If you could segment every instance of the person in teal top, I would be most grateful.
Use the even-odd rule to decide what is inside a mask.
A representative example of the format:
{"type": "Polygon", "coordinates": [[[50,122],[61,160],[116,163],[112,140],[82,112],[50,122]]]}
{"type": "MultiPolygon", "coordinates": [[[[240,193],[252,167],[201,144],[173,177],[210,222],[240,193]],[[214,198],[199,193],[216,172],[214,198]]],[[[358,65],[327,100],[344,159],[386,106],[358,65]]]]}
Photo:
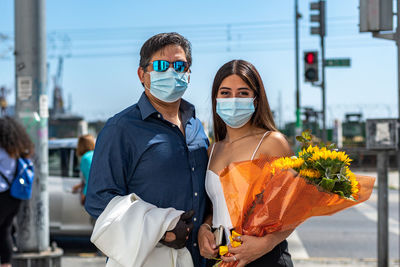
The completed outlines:
{"type": "Polygon", "coordinates": [[[95,144],[95,140],[93,136],[89,134],[87,134],[79,137],[76,151],[76,155],[81,158],[80,161],[80,170],[83,177],[83,181],[79,184],[75,185],[73,188],[73,192],[81,191],[81,204],[83,205],[85,201],[86,195],[89,176],[93,155],[95,144]]]}
{"type": "Polygon", "coordinates": [[[82,156],[80,164],[80,169],[82,173],[85,180],[85,186],[84,184],[83,194],[86,196],[88,182],[90,169],[92,161],[94,151],[92,150],[87,152],[82,156]]]}

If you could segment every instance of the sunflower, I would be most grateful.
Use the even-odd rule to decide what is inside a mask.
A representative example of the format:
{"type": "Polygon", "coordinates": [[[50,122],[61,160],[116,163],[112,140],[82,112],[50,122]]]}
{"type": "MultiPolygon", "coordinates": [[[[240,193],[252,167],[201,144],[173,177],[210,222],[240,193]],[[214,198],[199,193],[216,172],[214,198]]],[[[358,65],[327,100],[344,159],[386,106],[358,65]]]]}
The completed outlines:
{"type": "Polygon", "coordinates": [[[321,176],[319,172],[317,170],[311,169],[302,169],[304,170],[300,170],[299,174],[304,177],[311,178],[319,178],[321,176]]]}

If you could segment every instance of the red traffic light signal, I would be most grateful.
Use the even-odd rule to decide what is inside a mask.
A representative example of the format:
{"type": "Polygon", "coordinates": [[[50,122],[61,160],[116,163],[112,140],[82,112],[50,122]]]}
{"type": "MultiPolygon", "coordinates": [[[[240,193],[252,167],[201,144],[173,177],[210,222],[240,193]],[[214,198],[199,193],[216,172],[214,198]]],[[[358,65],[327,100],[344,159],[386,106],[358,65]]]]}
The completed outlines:
{"type": "Polygon", "coordinates": [[[316,61],[316,53],[314,52],[307,52],[305,55],[305,62],[308,64],[314,64],[316,61]]]}
{"type": "Polygon", "coordinates": [[[318,81],[318,52],[316,51],[306,51],[308,52],[304,52],[304,74],[305,82],[314,82],[318,81]]]}

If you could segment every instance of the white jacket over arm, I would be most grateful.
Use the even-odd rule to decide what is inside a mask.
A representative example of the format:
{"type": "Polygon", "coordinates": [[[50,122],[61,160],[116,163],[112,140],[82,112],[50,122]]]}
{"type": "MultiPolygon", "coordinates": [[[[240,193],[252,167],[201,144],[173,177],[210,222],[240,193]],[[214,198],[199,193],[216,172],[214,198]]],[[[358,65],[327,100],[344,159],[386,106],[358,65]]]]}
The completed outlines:
{"type": "Polygon", "coordinates": [[[159,241],[166,231],[172,230],[176,225],[183,211],[176,210],[173,208],[162,209],[155,206],[142,200],[135,194],[131,194],[126,196],[117,196],[112,199],[97,220],[90,240],[108,257],[107,267],[135,267],[160,266],[189,267],[193,266],[192,258],[188,250],[185,248],[177,250],[160,244],[159,241]]]}

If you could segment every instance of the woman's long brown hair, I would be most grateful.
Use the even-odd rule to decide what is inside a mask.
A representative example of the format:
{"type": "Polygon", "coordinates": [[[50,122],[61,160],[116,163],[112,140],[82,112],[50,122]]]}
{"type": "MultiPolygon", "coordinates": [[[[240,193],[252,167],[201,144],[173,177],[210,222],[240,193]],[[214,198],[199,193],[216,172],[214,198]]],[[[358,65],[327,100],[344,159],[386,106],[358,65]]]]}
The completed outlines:
{"type": "Polygon", "coordinates": [[[255,111],[251,119],[251,125],[270,131],[277,131],[272,114],[266,95],[264,86],[261,78],[255,67],[250,63],[244,60],[232,60],[221,67],[216,74],[212,88],[212,101],[213,125],[215,140],[217,142],[224,139],[226,135],[226,126],[223,120],[216,114],[216,100],[219,88],[223,80],[230,75],[237,75],[255,92],[255,111]]]}
{"type": "Polygon", "coordinates": [[[4,149],[8,153],[10,157],[14,158],[23,157],[29,157],[33,156],[34,152],[34,145],[25,129],[21,124],[11,117],[6,116],[0,118],[0,147],[4,149]]]}

